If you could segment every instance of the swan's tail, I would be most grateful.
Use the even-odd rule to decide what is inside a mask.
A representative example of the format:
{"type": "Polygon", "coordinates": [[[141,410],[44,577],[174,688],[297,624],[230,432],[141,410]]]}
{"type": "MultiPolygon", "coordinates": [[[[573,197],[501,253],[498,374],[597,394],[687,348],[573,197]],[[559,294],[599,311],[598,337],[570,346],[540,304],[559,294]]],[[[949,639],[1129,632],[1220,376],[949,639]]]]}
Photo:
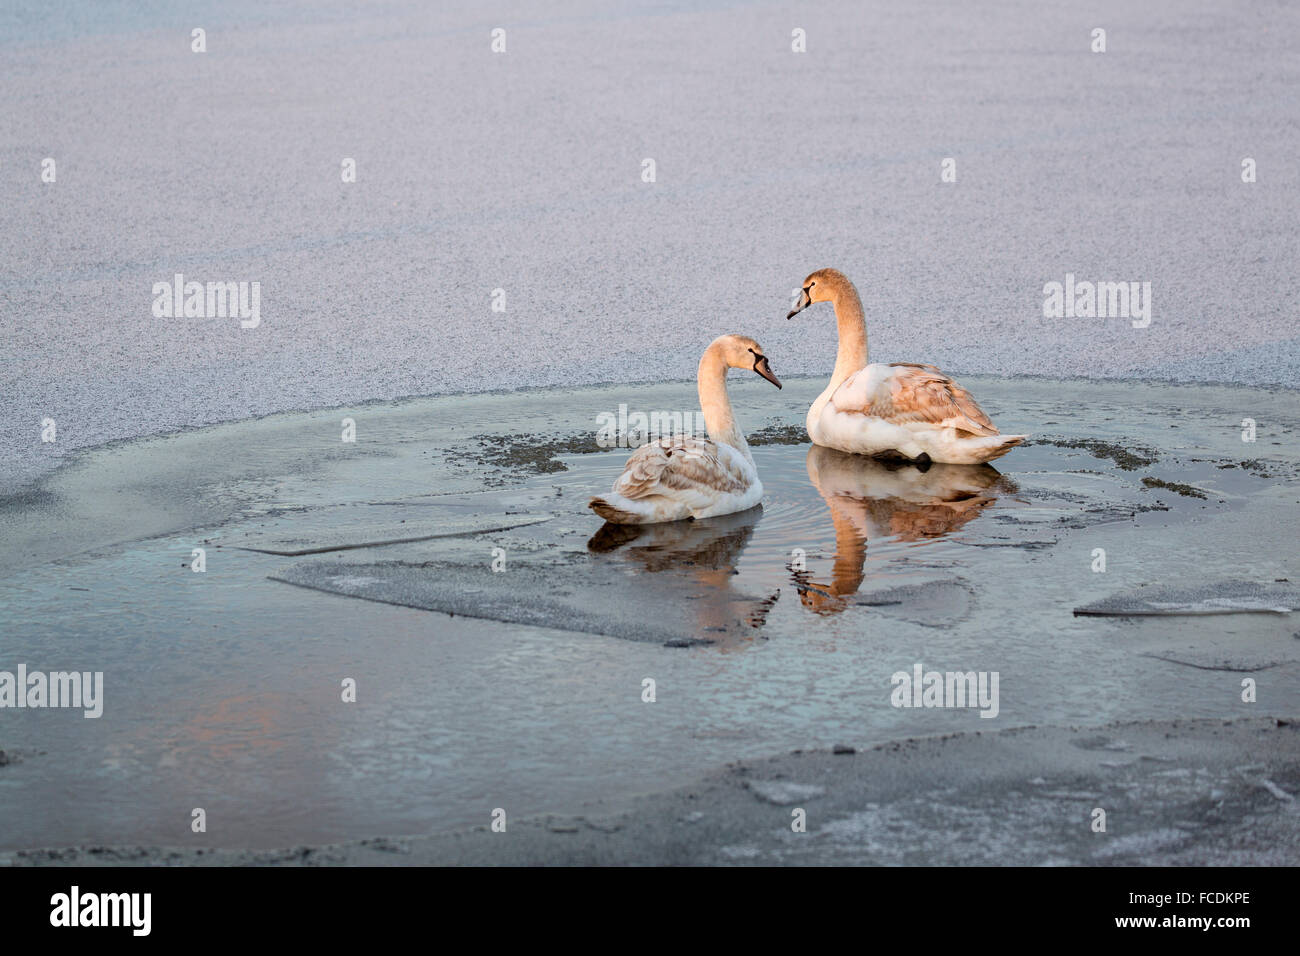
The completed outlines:
{"type": "Polygon", "coordinates": [[[597,515],[614,524],[641,524],[647,522],[647,517],[624,509],[612,504],[603,497],[594,497],[589,501],[589,506],[597,515]]]}
{"type": "Polygon", "coordinates": [[[1028,438],[1030,435],[995,435],[979,440],[981,446],[978,450],[978,456],[973,460],[977,463],[984,463],[1001,457],[1028,438]]]}

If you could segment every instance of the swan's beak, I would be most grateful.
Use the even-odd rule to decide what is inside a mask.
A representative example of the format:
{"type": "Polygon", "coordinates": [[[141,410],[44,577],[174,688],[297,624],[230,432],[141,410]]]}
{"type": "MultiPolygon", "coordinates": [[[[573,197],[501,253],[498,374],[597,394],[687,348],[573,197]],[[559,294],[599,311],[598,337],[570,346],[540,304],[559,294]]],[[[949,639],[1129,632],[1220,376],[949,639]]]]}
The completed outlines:
{"type": "Polygon", "coordinates": [[[770,368],[770,364],[764,356],[756,362],[754,369],[759,375],[778,387],[778,389],[782,389],[782,384],[778,378],[773,374],[770,368]]]}
{"type": "Polygon", "coordinates": [[[811,301],[808,288],[804,288],[794,308],[787,314],[787,319],[791,318],[807,307],[812,304],[811,301]]]}

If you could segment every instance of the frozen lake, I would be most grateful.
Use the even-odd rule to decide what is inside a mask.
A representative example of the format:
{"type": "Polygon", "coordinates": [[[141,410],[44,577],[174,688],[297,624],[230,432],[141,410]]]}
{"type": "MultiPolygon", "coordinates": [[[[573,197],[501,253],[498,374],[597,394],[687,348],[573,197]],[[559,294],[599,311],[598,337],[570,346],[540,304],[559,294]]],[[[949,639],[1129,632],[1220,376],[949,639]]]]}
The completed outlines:
{"type": "Polygon", "coordinates": [[[780,3],[503,4],[488,12],[478,3],[70,3],[16,1],[1,11],[0,143],[0,491],[16,489],[86,446],[258,414],[463,391],[690,379],[703,344],[725,330],[757,336],[784,375],[826,371],[835,337],[827,306],[785,322],[790,291],[813,268],[837,266],[860,285],[877,360],[931,361],[956,374],[1122,377],[1297,386],[1299,132],[1294,51],[1300,8],[1289,4],[1103,3],[1092,6],[830,3],[796,14],[780,3]],[[1151,281],[1153,321],[1140,330],[1124,319],[1043,319],[1043,285],[1072,275],[1091,281],[1151,281]],[[261,323],[153,316],[154,283],[187,280],[261,283],[261,323]],[[1107,29],[1107,52],[1090,52],[1092,28],[1107,29]],[[206,53],[190,52],[194,27],[206,29],[206,53]],[[1258,182],[1242,183],[1242,159],[1256,160],[1258,182]],[[939,181],[943,159],[955,159],[956,182],[939,181]],[[506,29],[506,53],[490,50],[495,27],[506,29]],[[793,29],[806,31],[806,53],[791,52],[793,29]],[[56,422],[57,442],[40,442],[43,420],[56,422]],[[55,159],[55,182],[41,182],[44,159],[55,159]],[[343,182],[343,160],[356,160],[356,182],[343,182]]]}

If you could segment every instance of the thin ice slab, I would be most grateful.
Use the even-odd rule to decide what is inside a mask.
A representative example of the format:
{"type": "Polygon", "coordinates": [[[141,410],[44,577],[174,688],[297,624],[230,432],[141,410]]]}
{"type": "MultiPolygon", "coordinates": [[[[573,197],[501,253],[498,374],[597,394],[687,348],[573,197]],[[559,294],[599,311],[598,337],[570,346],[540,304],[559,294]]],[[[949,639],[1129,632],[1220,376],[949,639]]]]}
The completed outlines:
{"type": "Polygon", "coordinates": [[[412,517],[406,520],[395,520],[392,507],[379,512],[377,505],[361,508],[323,509],[323,513],[310,512],[290,518],[279,518],[270,529],[237,534],[223,543],[231,547],[283,556],[298,556],[496,532],[551,521],[552,514],[466,514],[448,510],[431,516],[427,508],[411,511],[412,517]]]}
{"type": "Polygon", "coordinates": [[[1203,615],[1241,613],[1288,613],[1300,606],[1300,588],[1288,582],[1259,583],[1244,581],[1208,582],[1190,587],[1151,586],[1117,594],[1074,610],[1075,616],[1136,616],[1203,615]]]}
{"type": "Polygon", "coordinates": [[[632,574],[611,563],[578,559],[580,566],[510,562],[502,572],[493,572],[487,561],[472,566],[461,562],[437,561],[415,564],[402,562],[342,563],[335,561],[304,561],[270,576],[273,580],[339,595],[462,616],[680,646],[754,639],[773,600],[758,598],[679,574],[632,574]]]}

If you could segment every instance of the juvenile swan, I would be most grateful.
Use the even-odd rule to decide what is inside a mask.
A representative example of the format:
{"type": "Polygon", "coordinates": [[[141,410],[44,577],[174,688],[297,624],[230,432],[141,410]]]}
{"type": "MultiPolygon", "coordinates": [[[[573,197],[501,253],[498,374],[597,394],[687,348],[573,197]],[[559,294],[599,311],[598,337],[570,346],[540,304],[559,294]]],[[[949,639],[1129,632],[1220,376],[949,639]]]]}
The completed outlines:
{"type": "Polygon", "coordinates": [[[837,319],[839,343],[837,359],[829,385],[811,406],[805,424],[813,443],[855,454],[957,464],[977,464],[1000,458],[1028,435],[1002,435],[967,391],[932,365],[910,363],[868,364],[867,336],[861,300],[853,284],[839,271],[827,268],[814,272],[803,281],[802,294],[787,319],[816,302],[831,301],[837,319]]]}
{"type": "Polygon", "coordinates": [[[632,454],[609,494],[591,499],[588,506],[605,520],[617,524],[641,524],[703,518],[745,511],[760,502],[763,492],[747,442],[735,421],[725,385],[728,368],[750,369],[778,387],[782,387],[757,341],[743,336],[726,334],[714,340],[702,355],[697,374],[699,396],[709,439],[686,436],[667,437],[645,445],[632,454]]]}

